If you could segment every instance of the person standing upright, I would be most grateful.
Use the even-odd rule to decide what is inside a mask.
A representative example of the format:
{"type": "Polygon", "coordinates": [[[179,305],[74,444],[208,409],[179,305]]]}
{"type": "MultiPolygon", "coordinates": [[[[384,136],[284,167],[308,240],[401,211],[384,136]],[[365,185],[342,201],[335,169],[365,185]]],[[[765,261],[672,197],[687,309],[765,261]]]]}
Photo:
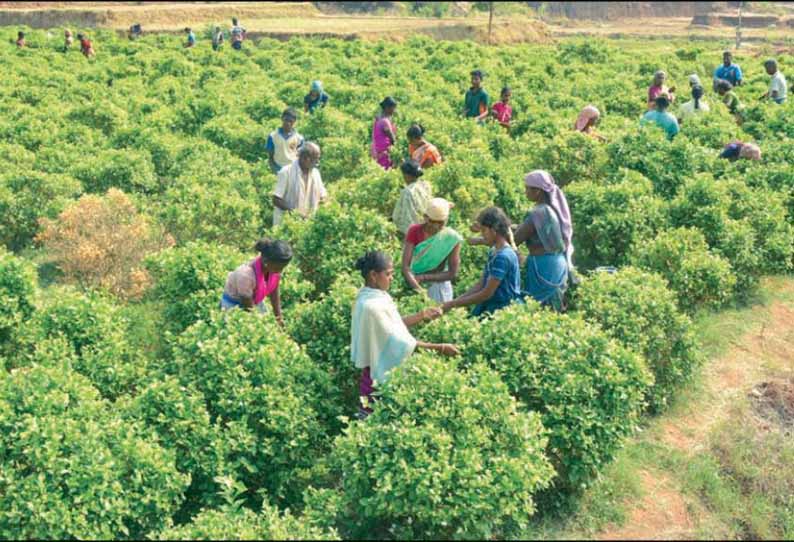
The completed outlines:
{"type": "Polygon", "coordinates": [[[233,26],[231,30],[231,41],[233,49],[240,50],[242,47],[242,43],[246,36],[246,31],[244,27],[240,26],[236,17],[232,19],[233,26]]]}
{"type": "Polygon", "coordinates": [[[471,72],[471,87],[465,92],[463,113],[468,118],[473,118],[479,122],[483,122],[489,115],[489,98],[488,94],[482,86],[484,75],[482,71],[478,69],[471,72]]]}
{"type": "Polygon", "coordinates": [[[768,91],[761,98],[767,98],[778,104],[784,104],[787,98],[787,82],[784,76],[778,67],[777,61],[773,59],[769,59],[764,64],[767,74],[771,76],[770,86],[768,91]]]}
{"type": "Polygon", "coordinates": [[[717,85],[720,80],[725,80],[731,83],[732,87],[735,87],[741,85],[743,81],[743,77],[741,69],[738,64],[733,63],[732,53],[727,50],[723,52],[723,64],[718,67],[714,72],[713,79],[713,88],[716,93],[717,89],[717,85]]]}

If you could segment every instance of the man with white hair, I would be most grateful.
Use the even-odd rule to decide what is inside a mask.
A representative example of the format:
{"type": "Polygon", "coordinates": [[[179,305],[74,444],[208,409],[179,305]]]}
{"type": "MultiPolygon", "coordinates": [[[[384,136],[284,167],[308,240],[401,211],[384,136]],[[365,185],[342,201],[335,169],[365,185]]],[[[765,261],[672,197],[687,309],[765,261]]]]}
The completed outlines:
{"type": "Polygon", "coordinates": [[[273,193],[274,212],[273,217],[273,225],[276,226],[281,223],[285,212],[296,212],[304,218],[308,218],[314,214],[319,207],[327,198],[327,192],[323,184],[320,173],[317,168],[320,158],[320,148],[315,142],[307,142],[299,149],[298,158],[288,165],[281,168],[277,175],[277,183],[273,193]]]}

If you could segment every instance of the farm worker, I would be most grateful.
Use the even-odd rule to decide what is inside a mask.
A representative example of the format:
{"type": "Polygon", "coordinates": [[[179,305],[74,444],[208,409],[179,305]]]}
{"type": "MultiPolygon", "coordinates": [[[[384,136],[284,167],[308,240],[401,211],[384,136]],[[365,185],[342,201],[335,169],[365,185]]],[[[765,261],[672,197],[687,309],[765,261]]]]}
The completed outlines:
{"type": "Polygon", "coordinates": [[[702,86],[693,86],[691,93],[693,99],[682,104],[679,109],[679,121],[683,121],[694,116],[697,116],[709,112],[709,106],[707,102],[703,100],[704,90],[702,86]]]}
{"type": "Polygon", "coordinates": [[[275,317],[279,324],[283,326],[279,288],[280,274],[293,258],[293,250],[287,242],[278,240],[274,241],[263,237],[256,243],[255,249],[260,255],[256,258],[242,264],[232,272],[228,274],[224,290],[220,302],[220,309],[229,310],[239,307],[249,310],[255,307],[259,313],[266,313],[267,309],[263,302],[264,298],[268,297],[275,317]]]}
{"type": "Polygon", "coordinates": [[[69,29],[65,29],[64,34],[64,52],[67,52],[71,47],[73,43],[74,39],[72,33],[69,29]]]}
{"type": "Polygon", "coordinates": [[[417,290],[421,289],[420,283],[429,283],[427,293],[430,298],[440,303],[444,303],[453,299],[452,281],[457,275],[460,264],[460,253],[462,236],[452,228],[446,227],[450,210],[454,205],[443,198],[435,198],[430,201],[424,214],[424,222],[415,224],[408,229],[403,246],[402,261],[402,273],[408,285],[417,290]]]}
{"type": "Polygon", "coordinates": [[[722,80],[717,83],[717,92],[722,98],[723,103],[725,104],[729,111],[734,117],[739,125],[743,123],[743,107],[737,95],[733,92],[733,88],[730,82],[722,80]]]}
{"type": "Polygon", "coordinates": [[[238,24],[238,19],[233,17],[232,22],[233,26],[231,30],[231,41],[233,49],[240,50],[242,47],[242,43],[246,35],[246,31],[243,27],[238,24]]]}
{"type": "Polygon", "coordinates": [[[701,80],[697,74],[693,73],[688,78],[690,86],[690,89],[693,88],[697,86],[702,86],[701,80]]]}
{"type": "Polygon", "coordinates": [[[284,213],[293,211],[305,218],[309,218],[327,198],[327,193],[317,168],[320,158],[320,148],[316,143],[307,142],[299,151],[297,160],[280,170],[277,176],[277,183],[273,193],[273,202],[274,206],[273,225],[276,226],[282,222],[284,213]]]}
{"type": "Polygon", "coordinates": [[[436,146],[428,142],[424,137],[425,131],[424,127],[420,124],[412,124],[407,131],[407,136],[409,143],[408,150],[412,160],[416,161],[422,168],[426,169],[443,161],[441,155],[436,146]]]}
{"type": "Polygon", "coordinates": [[[489,97],[485,89],[481,87],[484,76],[482,70],[475,70],[471,72],[471,88],[466,91],[464,99],[464,106],[463,113],[468,118],[473,118],[480,122],[484,121],[487,117],[489,113],[489,97]]]}
{"type": "Polygon", "coordinates": [[[385,169],[390,169],[393,165],[389,153],[396,140],[396,127],[391,119],[395,112],[398,103],[393,98],[389,96],[380,103],[381,113],[375,118],[372,131],[371,156],[375,160],[385,169]]]}
{"type": "Polygon", "coordinates": [[[606,141],[603,137],[596,132],[595,127],[600,119],[600,112],[594,105],[586,105],[580,112],[575,122],[574,130],[591,136],[601,141],[606,141]]]}
{"type": "Polygon", "coordinates": [[[768,98],[778,104],[782,104],[786,101],[787,95],[787,83],[783,74],[779,71],[777,62],[773,59],[769,59],[764,64],[767,74],[771,76],[770,86],[768,91],[763,96],[763,98],[768,98]]]}
{"type": "Polygon", "coordinates": [[[142,28],[140,23],[137,23],[130,26],[128,36],[131,41],[140,37],[142,33],[142,28]]]}
{"type": "Polygon", "coordinates": [[[330,97],[323,90],[321,81],[315,79],[311,84],[309,93],[304,98],[304,112],[313,113],[315,109],[319,107],[321,108],[325,107],[330,97]]]}
{"type": "Polygon", "coordinates": [[[658,70],[654,75],[654,79],[652,84],[648,90],[648,109],[652,110],[657,106],[655,101],[658,96],[662,94],[666,94],[670,103],[674,102],[674,97],[675,87],[668,88],[664,83],[665,83],[667,75],[663,70],[658,70]]]}
{"type": "Polygon", "coordinates": [[[454,308],[475,305],[471,314],[475,316],[487,315],[516,302],[523,302],[521,291],[519,259],[516,251],[513,247],[510,221],[499,207],[490,207],[481,212],[477,219],[477,227],[483,238],[472,244],[485,244],[491,247],[488,254],[488,258],[481,279],[464,294],[443,304],[443,309],[445,313],[454,308]]]}
{"type": "Polygon", "coordinates": [[[491,112],[493,117],[498,123],[509,131],[511,124],[511,120],[513,111],[511,106],[509,104],[512,94],[511,90],[508,86],[504,86],[501,91],[500,96],[500,101],[494,104],[491,112]]]}
{"type": "Polygon", "coordinates": [[[218,26],[216,26],[213,32],[212,45],[213,51],[217,51],[221,49],[224,39],[224,35],[222,29],[218,26]]]}
{"type": "Polygon", "coordinates": [[[557,311],[561,311],[564,306],[564,296],[573,267],[571,258],[573,253],[571,216],[566,197],[547,171],[537,170],[526,175],[524,180],[526,197],[536,205],[525,217],[524,221],[515,233],[515,244],[525,243],[530,253],[525,265],[524,294],[557,311]]]}
{"type": "Polygon", "coordinates": [[[418,341],[408,332],[408,327],[437,318],[443,313],[439,307],[428,308],[406,317],[401,317],[395,304],[388,292],[393,278],[394,268],[389,256],[379,251],[370,251],[358,259],[355,266],[365,280],[365,284],[359,291],[352,311],[351,334],[351,360],[357,368],[362,369],[360,380],[360,394],[363,403],[359,410],[359,417],[364,418],[373,410],[367,405],[374,399],[375,385],[387,381],[390,371],[404,362],[418,348],[435,351],[445,356],[454,356],[460,353],[455,345],[444,343],[440,344],[418,341]]]}
{"type": "Polygon", "coordinates": [[[716,92],[719,80],[726,80],[734,87],[741,85],[743,81],[743,77],[741,69],[738,64],[733,63],[732,52],[727,50],[723,52],[723,64],[716,68],[713,75],[713,87],[716,92]]]}
{"type": "Polygon", "coordinates": [[[734,161],[738,159],[757,160],[761,160],[761,150],[755,143],[744,143],[740,141],[733,141],[725,146],[719,157],[734,161]]]}
{"type": "Polygon", "coordinates": [[[80,42],[82,55],[83,53],[86,58],[90,58],[96,55],[91,42],[86,35],[82,34],[78,34],[77,37],[80,42]]]}
{"type": "Polygon", "coordinates": [[[406,187],[402,191],[393,212],[392,219],[403,237],[409,228],[423,217],[426,209],[432,197],[432,189],[427,182],[419,180],[424,172],[417,162],[412,160],[406,160],[400,167],[406,187]]]}
{"type": "Polygon", "coordinates": [[[304,143],[304,139],[294,128],[297,118],[297,112],[292,108],[287,108],[282,114],[282,126],[272,132],[268,137],[265,148],[268,155],[268,163],[272,172],[277,173],[284,167],[293,163],[298,158],[298,150],[304,143]]]}
{"type": "Polygon", "coordinates": [[[664,129],[668,139],[671,140],[679,133],[679,126],[676,118],[666,110],[670,104],[670,98],[665,94],[661,94],[655,99],[656,107],[654,110],[646,112],[641,121],[641,126],[651,123],[664,129]]]}
{"type": "Polygon", "coordinates": [[[189,48],[194,46],[196,42],[196,38],[191,28],[185,28],[184,31],[186,32],[187,36],[187,41],[184,46],[185,48],[189,48]]]}
{"type": "Polygon", "coordinates": [[[16,40],[16,44],[17,48],[24,48],[26,45],[25,37],[25,33],[23,31],[19,31],[18,34],[18,39],[16,40]]]}

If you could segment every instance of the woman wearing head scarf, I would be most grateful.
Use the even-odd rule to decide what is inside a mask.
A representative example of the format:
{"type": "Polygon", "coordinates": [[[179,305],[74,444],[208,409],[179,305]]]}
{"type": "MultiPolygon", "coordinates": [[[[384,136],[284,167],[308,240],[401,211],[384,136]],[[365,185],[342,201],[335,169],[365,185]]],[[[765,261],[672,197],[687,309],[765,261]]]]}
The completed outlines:
{"type": "Polygon", "coordinates": [[[658,96],[665,94],[668,96],[670,103],[674,102],[674,97],[675,87],[667,87],[665,83],[667,76],[663,70],[658,70],[654,75],[654,79],[652,84],[648,90],[648,109],[654,109],[656,105],[655,101],[658,96]]]}
{"type": "Polygon", "coordinates": [[[401,192],[399,199],[394,209],[392,217],[393,221],[402,235],[405,235],[410,227],[420,221],[423,216],[432,196],[432,189],[427,182],[420,180],[424,172],[417,162],[413,160],[407,160],[400,166],[406,186],[401,192]]]}
{"type": "Polygon", "coordinates": [[[537,170],[526,175],[524,180],[526,197],[536,205],[526,216],[523,223],[514,234],[516,244],[525,243],[530,253],[525,265],[524,294],[558,311],[564,308],[564,295],[568,285],[570,272],[573,268],[571,258],[573,253],[571,217],[566,197],[547,171],[537,170]]]}
{"type": "Polygon", "coordinates": [[[751,143],[746,143],[739,141],[733,141],[725,146],[719,157],[734,161],[738,159],[757,160],[761,160],[761,151],[757,144],[751,143]]]}
{"type": "Polygon", "coordinates": [[[389,169],[393,167],[389,152],[396,139],[396,127],[392,121],[391,118],[396,110],[397,102],[391,97],[386,97],[380,104],[381,112],[375,119],[373,126],[372,133],[371,156],[375,160],[385,169],[389,169]]]}
{"type": "Polygon", "coordinates": [[[692,98],[693,99],[682,104],[679,109],[679,123],[689,118],[709,112],[709,105],[703,98],[704,94],[704,90],[702,86],[693,86],[691,92],[692,98]]]}
{"type": "Polygon", "coordinates": [[[412,225],[408,230],[404,241],[402,259],[402,273],[407,283],[416,290],[421,290],[420,283],[428,283],[427,293],[430,298],[440,303],[452,300],[453,290],[451,282],[457,275],[460,263],[460,251],[462,236],[452,228],[447,227],[449,212],[453,204],[442,198],[435,198],[430,201],[424,214],[424,222],[412,225]]]}
{"type": "Polygon", "coordinates": [[[326,106],[329,99],[329,97],[323,90],[322,81],[316,80],[311,83],[310,91],[311,92],[304,97],[304,112],[313,113],[315,109],[319,107],[322,108],[326,106]]]}
{"type": "Polygon", "coordinates": [[[575,123],[574,130],[591,136],[604,142],[604,138],[595,131],[595,127],[600,118],[600,112],[594,105],[586,105],[580,112],[575,123]]]}

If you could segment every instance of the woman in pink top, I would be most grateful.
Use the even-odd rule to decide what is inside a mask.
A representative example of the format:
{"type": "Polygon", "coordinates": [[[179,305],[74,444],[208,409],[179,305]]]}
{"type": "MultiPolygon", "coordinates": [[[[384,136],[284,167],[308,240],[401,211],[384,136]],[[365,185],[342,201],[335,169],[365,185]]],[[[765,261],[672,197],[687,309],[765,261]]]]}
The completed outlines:
{"type": "Polygon", "coordinates": [[[372,134],[371,156],[375,160],[385,169],[389,169],[393,167],[389,152],[396,139],[396,128],[391,119],[396,109],[397,103],[393,98],[387,97],[380,103],[381,113],[375,120],[373,125],[372,134]]]}
{"type": "Polygon", "coordinates": [[[671,103],[674,101],[674,97],[675,87],[671,87],[669,88],[664,84],[666,80],[666,72],[659,70],[654,75],[653,83],[648,90],[648,109],[654,109],[656,106],[655,101],[658,96],[664,93],[668,95],[671,103]]]}
{"type": "Polygon", "coordinates": [[[265,297],[269,297],[275,318],[279,324],[283,326],[279,289],[280,274],[289,263],[294,255],[289,244],[283,241],[274,241],[265,238],[258,241],[255,246],[260,256],[239,266],[235,271],[229,273],[219,307],[225,311],[239,307],[249,310],[256,307],[259,312],[264,313],[266,309],[263,303],[265,297]]]}
{"type": "Polygon", "coordinates": [[[511,120],[513,111],[509,103],[512,94],[511,90],[507,85],[501,89],[501,101],[494,104],[492,108],[492,115],[499,124],[509,130],[511,126],[511,120]]]}

